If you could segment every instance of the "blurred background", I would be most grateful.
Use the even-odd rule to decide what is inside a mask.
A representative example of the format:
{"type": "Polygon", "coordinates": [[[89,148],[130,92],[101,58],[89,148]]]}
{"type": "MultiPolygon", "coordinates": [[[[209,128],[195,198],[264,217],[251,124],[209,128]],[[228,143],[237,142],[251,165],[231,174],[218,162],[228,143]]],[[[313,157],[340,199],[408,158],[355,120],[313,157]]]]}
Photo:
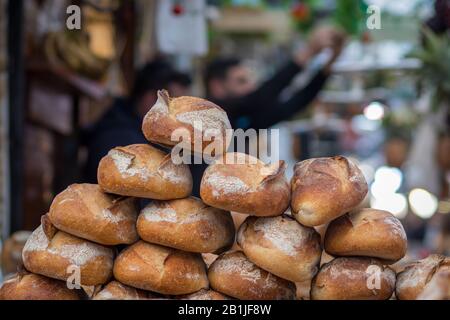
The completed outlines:
{"type": "Polygon", "coordinates": [[[3,241],[3,269],[15,268],[14,259],[20,259],[20,249],[28,234],[18,230],[32,230],[37,227],[55,195],[72,182],[95,181],[95,170],[99,159],[113,146],[144,141],[139,129],[142,116],[155,101],[156,90],[166,88],[172,96],[189,95],[206,97],[228,110],[234,128],[279,128],[280,157],[289,164],[287,175],[291,177],[293,164],[308,158],[342,154],[351,158],[361,167],[371,191],[362,205],[388,210],[402,220],[409,239],[408,259],[418,259],[433,253],[450,254],[450,35],[450,0],[162,0],[158,1],[136,0],[0,0],[0,234],[3,241]]]}

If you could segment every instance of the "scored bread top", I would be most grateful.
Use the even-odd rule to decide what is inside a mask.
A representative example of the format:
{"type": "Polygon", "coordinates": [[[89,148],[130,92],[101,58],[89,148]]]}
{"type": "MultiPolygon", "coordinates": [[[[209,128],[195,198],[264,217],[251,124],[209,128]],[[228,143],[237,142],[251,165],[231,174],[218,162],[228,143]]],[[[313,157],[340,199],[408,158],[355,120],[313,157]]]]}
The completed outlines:
{"type": "Polygon", "coordinates": [[[310,159],[297,163],[294,168],[294,175],[291,181],[292,196],[291,205],[293,215],[301,223],[308,226],[317,226],[328,222],[355,208],[364,198],[368,191],[368,186],[362,173],[358,167],[349,160],[341,156],[310,159]]]}
{"type": "Polygon", "coordinates": [[[200,189],[200,194],[203,201],[209,205],[226,210],[260,216],[272,216],[282,214],[287,208],[289,204],[290,194],[289,185],[284,175],[286,166],[283,160],[272,164],[266,164],[258,159],[249,155],[241,153],[227,153],[220,158],[215,160],[206,170],[202,178],[200,189]]]}

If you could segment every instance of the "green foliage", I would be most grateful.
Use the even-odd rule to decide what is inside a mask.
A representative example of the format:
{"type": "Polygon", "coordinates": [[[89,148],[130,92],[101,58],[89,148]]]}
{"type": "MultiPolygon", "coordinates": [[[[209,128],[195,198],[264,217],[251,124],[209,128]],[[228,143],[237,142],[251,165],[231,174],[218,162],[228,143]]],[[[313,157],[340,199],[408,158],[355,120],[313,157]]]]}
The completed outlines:
{"type": "Polygon", "coordinates": [[[433,90],[432,101],[432,108],[435,112],[441,105],[450,105],[450,38],[448,34],[445,34],[441,36],[437,35],[428,29],[423,29],[424,39],[424,45],[410,54],[409,56],[418,59],[422,62],[422,67],[419,71],[419,75],[423,84],[427,87],[433,90]]]}
{"type": "Polygon", "coordinates": [[[340,26],[349,34],[354,35],[358,35],[362,32],[365,19],[366,12],[368,7],[364,1],[360,0],[340,0],[336,2],[336,9],[333,15],[333,18],[336,24],[340,26]]]}
{"type": "Polygon", "coordinates": [[[419,115],[412,110],[413,109],[406,107],[398,109],[389,111],[382,120],[382,124],[385,129],[386,134],[388,138],[401,138],[407,141],[411,138],[411,134],[416,127],[419,121],[419,115]]]}

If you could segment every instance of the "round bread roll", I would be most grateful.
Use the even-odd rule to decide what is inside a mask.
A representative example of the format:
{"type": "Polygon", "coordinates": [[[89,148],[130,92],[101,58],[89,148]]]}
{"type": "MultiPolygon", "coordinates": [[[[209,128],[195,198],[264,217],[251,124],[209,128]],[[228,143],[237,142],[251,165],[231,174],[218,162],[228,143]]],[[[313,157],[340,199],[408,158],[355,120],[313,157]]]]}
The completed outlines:
{"type": "Polygon", "coordinates": [[[48,278],[40,275],[24,272],[16,275],[10,279],[5,281],[0,288],[0,300],[80,300],[80,292],[77,290],[72,290],[68,288],[65,282],[48,278]]]}
{"type": "Polygon", "coordinates": [[[143,144],[135,144],[124,147],[117,147],[109,151],[107,155],[101,159],[98,169],[98,182],[101,188],[107,192],[121,195],[163,200],[182,198],[189,196],[192,190],[192,176],[187,165],[183,164],[177,165],[172,162],[170,154],[167,154],[149,145],[143,144]]]}
{"type": "Polygon", "coordinates": [[[227,295],[231,297],[243,300],[293,300],[296,296],[296,289],[295,284],[287,280],[278,277],[260,268],[247,259],[244,253],[240,251],[227,252],[218,257],[211,265],[208,271],[208,276],[212,289],[227,295]]]}
{"type": "Polygon", "coordinates": [[[260,267],[279,277],[295,282],[299,282],[310,280],[317,273],[322,251],[320,243],[320,235],[312,228],[302,226],[294,219],[286,215],[274,217],[248,217],[241,226],[238,232],[237,241],[248,259],[260,267]]]}
{"type": "Polygon", "coordinates": [[[112,281],[105,285],[103,289],[95,294],[92,300],[147,300],[151,298],[156,298],[156,296],[148,292],[131,287],[125,285],[117,281],[112,281]]]}
{"type": "Polygon", "coordinates": [[[425,287],[429,282],[435,273],[441,270],[450,270],[450,258],[442,255],[432,254],[426,258],[412,263],[405,267],[404,271],[400,272],[397,276],[396,289],[396,297],[400,300],[416,300],[425,287]]]}
{"type": "Polygon", "coordinates": [[[77,268],[79,268],[80,284],[88,286],[104,284],[108,281],[112,274],[114,255],[113,249],[70,235],[64,232],[56,230],[50,223],[47,217],[43,216],[41,225],[32,234],[27,241],[22,253],[24,264],[27,270],[39,274],[52,278],[63,280],[71,279],[76,280],[77,268]]]}
{"type": "Polygon", "coordinates": [[[328,158],[316,158],[303,161],[296,164],[294,168],[294,175],[291,181],[292,196],[291,203],[292,213],[296,220],[307,226],[317,226],[328,222],[338,217],[355,208],[364,198],[368,190],[367,184],[363,175],[357,166],[344,157],[340,156],[328,158]]]}
{"type": "Polygon", "coordinates": [[[131,244],[138,240],[138,235],[136,229],[136,223],[138,212],[137,204],[135,199],[131,198],[118,197],[113,195],[104,193],[98,185],[94,184],[73,184],[55,197],[51,205],[48,216],[53,225],[57,228],[73,235],[105,245],[131,244]]]}
{"type": "Polygon", "coordinates": [[[117,280],[123,283],[140,289],[152,291],[163,294],[175,295],[179,295],[192,293],[204,288],[208,288],[208,281],[206,273],[206,267],[202,259],[200,254],[186,252],[154,244],[147,243],[143,241],[139,241],[121,252],[115,261],[114,268],[114,275],[117,280]]]}
{"type": "Polygon", "coordinates": [[[242,153],[227,153],[210,165],[205,171],[201,182],[200,193],[202,200],[208,205],[226,210],[258,216],[273,216],[280,215],[286,210],[289,205],[290,193],[288,183],[284,175],[286,164],[282,161],[268,166],[256,158],[242,153]]]}
{"type": "Polygon", "coordinates": [[[180,143],[181,138],[183,141],[183,148],[196,153],[205,153],[209,156],[213,157],[225,153],[231,140],[231,135],[227,136],[226,130],[231,129],[229,120],[225,111],[215,104],[207,100],[195,97],[184,96],[176,98],[170,98],[166,90],[160,90],[158,93],[158,98],[155,104],[148,112],[144,118],[142,128],[143,133],[148,141],[167,146],[174,146],[180,143]]]}
{"type": "Polygon", "coordinates": [[[313,280],[311,290],[311,300],[386,300],[391,297],[395,289],[395,280],[396,282],[395,272],[390,268],[384,266],[379,260],[365,257],[342,257],[334,259],[330,262],[323,265],[313,280]]]}
{"type": "Polygon", "coordinates": [[[179,296],[178,299],[187,300],[231,300],[231,298],[227,296],[213,290],[202,289],[200,291],[193,293],[189,295],[179,296]]]}
{"type": "Polygon", "coordinates": [[[379,258],[392,263],[399,260],[405,256],[407,247],[407,241],[406,234],[400,221],[390,213],[386,211],[366,208],[347,214],[336,219],[330,223],[326,231],[324,243],[325,251],[330,254],[336,256],[365,256],[379,258]]]}
{"type": "Polygon", "coordinates": [[[228,249],[233,245],[235,234],[234,224],[230,213],[225,211],[207,206],[198,198],[192,197],[188,198],[166,201],[154,201],[148,205],[142,210],[137,223],[137,229],[140,237],[147,242],[154,243],[190,252],[207,253],[220,253],[228,249]]]}
{"type": "Polygon", "coordinates": [[[450,300],[450,270],[443,269],[436,272],[420,294],[418,295],[417,300],[450,300]]]}

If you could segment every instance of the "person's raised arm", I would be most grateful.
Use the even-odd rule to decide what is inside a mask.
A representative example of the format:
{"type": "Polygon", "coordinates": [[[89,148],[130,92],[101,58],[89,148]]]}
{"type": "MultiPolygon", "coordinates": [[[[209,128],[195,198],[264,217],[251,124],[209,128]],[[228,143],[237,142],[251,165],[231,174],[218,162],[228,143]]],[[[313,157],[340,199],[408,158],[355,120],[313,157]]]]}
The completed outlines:
{"type": "Polygon", "coordinates": [[[252,128],[259,129],[267,128],[277,123],[290,118],[298,112],[306,108],[317,96],[317,95],[323,87],[328,77],[327,73],[323,71],[319,71],[304,88],[295,93],[290,99],[283,103],[279,102],[271,108],[266,110],[253,118],[250,125],[252,128]]]}
{"type": "Polygon", "coordinates": [[[278,99],[281,91],[289,85],[293,79],[313,57],[325,48],[329,48],[333,49],[333,56],[323,70],[324,74],[328,73],[332,64],[341,51],[345,38],[344,34],[337,28],[330,26],[321,26],[314,30],[310,35],[306,48],[299,50],[287,64],[278,71],[275,75],[265,82],[256,90],[249,94],[242,97],[218,101],[218,105],[223,105],[230,117],[238,117],[243,116],[258,117],[262,113],[266,113],[271,109],[278,105],[278,99]]]}
{"type": "Polygon", "coordinates": [[[234,118],[247,115],[252,115],[269,106],[274,105],[280,93],[302,69],[300,65],[292,60],[286,64],[273,76],[252,92],[246,95],[240,97],[230,98],[214,101],[215,103],[224,108],[230,117],[234,118]]]}
{"type": "Polygon", "coordinates": [[[322,34],[322,44],[317,46],[320,47],[324,46],[332,49],[333,54],[329,61],[325,65],[310,81],[305,87],[295,93],[285,102],[279,102],[275,105],[268,107],[260,112],[257,116],[253,117],[253,121],[251,121],[251,127],[256,128],[266,128],[291,117],[298,112],[306,108],[316,97],[325,84],[331,71],[331,67],[341,52],[345,41],[345,35],[341,32],[337,30],[325,29],[318,29],[317,37],[322,34]],[[329,38],[324,36],[328,34],[329,38]]]}

